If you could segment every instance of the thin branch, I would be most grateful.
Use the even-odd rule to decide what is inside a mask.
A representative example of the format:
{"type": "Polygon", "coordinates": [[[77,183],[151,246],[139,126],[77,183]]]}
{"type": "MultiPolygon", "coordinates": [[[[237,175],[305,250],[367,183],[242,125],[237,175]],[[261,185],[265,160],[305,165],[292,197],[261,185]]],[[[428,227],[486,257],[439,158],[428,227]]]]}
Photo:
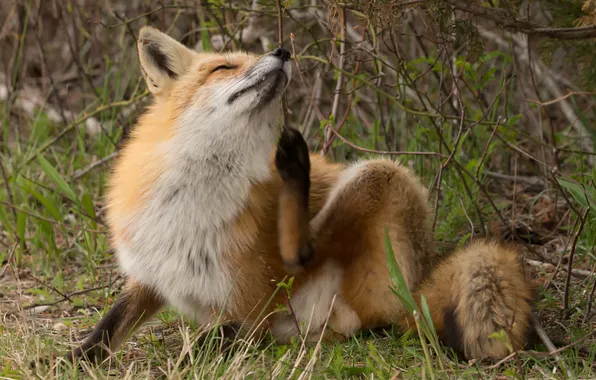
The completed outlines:
{"type": "Polygon", "coordinates": [[[127,106],[140,100],[149,94],[149,90],[146,90],[139,95],[128,100],[114,102],[109,104],[103,105],[88,113],[83,113],[83,116],[77,119],[60,131],[60,133],[42,145],[28,158],[24,161],[16,172],[18,172],[36,158],[37,154],[40,154],[56,143],[68,133],[75,129],[75,127],[90,118],[106,110],[117,107],[127,106]]]}
{"type": "Polygon", "coordinates": [[[72,176],[72,182],[76,181],[94,169],[105,164],[118,156],[119,152],[115,151],[109,155],[93,162],[86,167],[82,169],[80,169],[74,172],[72,176]]]}
{"type": "Polygon", "coordinates": [[[596,38],[596,25],[581,27],[559,28],[550,28],[526,21],[519,20],[513,15],[512,11],[501,8],[490,8],[478,5],[473,2],[465,0],[442,0],[446,3],[461,11],[471,14],[475,16],[495,22],[498,25],[508,29],[533,36],[567,40],[584,39],[596,38]]]}
{"type": "Polygon", "coordinates": [[[66,294],[60,291],[56,288],[48,284],[47,284],[31,274],[28,274],[29,278],[30,277],[39,284],[53,291],[62,297],[70,302],[72,302],[72,300],[69,295],[66,294]]]}
{"type": "Polygon", "coordinates": [[[543,101],[532,99],[526,99],[528,102],[537,104],[541,106],[545,106],[557,103],[575,95],[589,95],[593,96],[596,95],[596,92],[576,91],[571,91],[564,95],[548,101],[543,101]]]}
{"type": "Polygon", "coordinates": [[[13,258],[17,248],[19,244],[18,238],[17,236],[17,240],[13,245],[10,251],[6,260],[6,264],[2,269],[0,272],[0,278],[2,277],[9,266],[13,258]]]}
{"type": "Polygon", "coordinates": [[[58,221],[41,216],[29,211],[7,202],[0,200],[0,205],[8,207],[26,214],[37,219],[45,221],[49,223],[57,225],[64,228],[77,231],[82,230],[89,232],[103,234],[106,232],[104,231],[92,229],[87,229],[77,226],[71,226],[65,225],[58,221]]]}
{"type": "Polygon", "coordinates": [[[549,353],[551,355],[555,355],[578,345],[591,338],[595,335],[596,335],[596,330],[592,331],[581,338],[565,346],[559,348],[549,353]]]}
{"type": "MultiPolygon", "coordinates": [[[[590,317],[593,299],[596,289],[596,278],[595,276],[593,283],[592,288],[588,297],[588,298],[585,315],[584,316],[583,323],[586,323],[589,317],[590,317]]],[[[594,273],[594,269],[593,269],[592,273],[593,274],[594,273]]]]}
{"type": "Polygon", "coordinates": [[[544,186],[545,182],[540,177],[534,176],[531,177],[527,176],[513,176],[499,173],[490,171],[485,171],[486,176],[493,178],[508,181],[514,181],[523,182],[529,185],[539,185],[544,186]]]}
{"type": "Polygon", "coordinates": [[[512,353],[500,360],[496,363],[486,368],[489,369],[496,369],[500,367],[503,364],[507,362],[517,355],[518,355],[518,352],[514,351],[512,353]]]}
{"type": "Polygon", "coordinates": [[[119,279],[118,275],[114,280],[109,283],[105,285],[95,287],[63,295],[64,297],[56,301],[48,303],[41,303],[43,304],[36,303],[23,307],[23,310],[31,309],[42,306],[53,306],[57,304],[61,303],[65,301],[70,301],[73,297],[88,293],[97,290],[99,290],[111,287],[119,279]]]}
{"type": "Polygon", "coordinates": [[[532,314],[532,319],[534,328],[537,334],[548,350],[550,355],[555,358],[556,362],[565,370],[570,378],[575,377],[571,369],[567,368],[561,356],[557,351],[552,341],[548,336],[546,332],[542,327],[538,319],[535,314],[532,314]]]}
{"type": "MultiPolygon", "coordinates": [[[[331,114],[334,124],[338,115],[337,114],[343,81],[343,71],[345,63],[345,36],[346,22],[344,9],[340,7],[339,10],[340,36],[341,40],[340,44],[339,61],[339,72],[336,84],[334,97],[331,114]]],[[[323,147],[323,155],[326,155],[331,145],[331,141],[333,134],[328,123],[325,137],[325,141],[323,147]]]]}
{"type": "Polygon", "coordinates": [[[131,23],[144,18],[160,11],[167,9],[181,9],[196,8],[189,5],[165,5],[158,1],[160,7],[141,14],[129,19],[125,19],[125,17],[119,16],[114,13],[117,18],[123,22],[111,25],[107,25],[100,21],[95,23],[101,24],[104,28],[109,29],[116,28],[122,26],[127,26],[131,23]]]}
{"type": "Polygon", "coordinates": [[[476,173],[476,177],[479,177],[479,173],[482,166],[483,165],[485,160],[488,153],[488,151],[494,137],[494,136],[498,129],[498,126],[499,125],[495,126],[492,132],[486,145],[480,160],[477,167],[476,173]]]}
{"type": "MultiPolygon", "coordinates": [[[[277,4],[278,16],[277,14],[278,22],[278,47],[281,48],[283,47],[283,8],[281,2],[281,0],[277,0],[277,4]]],[[[282,95],[282,111],[283,123],[282,128],[288,128],[287,119],[288,119],[287,112],[287,96],[285,91],[282,95]]]]}
{"type": "MultiPolygon", "coordinates": [[[[585,210],[580,220],[580,224],[576,232],[573,237],[573,241],[569,258],[568,263],[568,267],[572,268],[578,239],[581,234],[588,214],[590,210],[589,205],[585,210]]],[[[564,295],[564,319],[567,319],[569,315],[569,290],[571,274],[571,270],[568,270],[567,277],[565,282],[564,295]]]]}
{"type": "MultiPolygon", "coordinates": [[[[546,271],[557,270],[556,266],[552,264],[535,260],[526,259],[525,262],[532,266],[541,268],[546,271]]],[[[583,279],[592,277],[596,277],[594,272],[582,269],[572,268],[571,273],[574,277],[583,279]]],[[[563,269],[566,271],[569,271],[569,267],[563,269]]],[[[553,274],[558,273],[555,271],[553,274]]]]}
{"type": "Polygon", "coordinates": [[[398,156],[401,155],[425,156],[429,156],[441,158],[448,158],[444,155],[436,152],[418,152],[396,151],[382,151],[364,148],[352,143],[339,134],[330,124],[327,124],[332,132],[341,140],[346,144],[351,147],[359,151],[373,154],[398,156]]]}
{"type": "MultiPolygon", "coordinates": [[[[14,202],[13,197],[8,178],[4,165],[2,161],[0,161],[0,173],[2,177],[7,194],[7,197],[10,204],[14,204],[14,202]]],[[[15,218],[15,222],[16,222],[17,216],[16,210],[12,209],[12,212],[15,218]]]]}

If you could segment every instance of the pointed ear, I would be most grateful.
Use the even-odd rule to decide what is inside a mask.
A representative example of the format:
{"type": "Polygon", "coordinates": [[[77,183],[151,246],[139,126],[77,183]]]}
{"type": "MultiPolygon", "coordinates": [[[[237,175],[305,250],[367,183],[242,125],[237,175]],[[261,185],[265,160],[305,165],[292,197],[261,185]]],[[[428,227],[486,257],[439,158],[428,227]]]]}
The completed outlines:
{"type": "Polygon", "coordinates": [[[137,45],[142,72],[150,92],[157,96],[166,93],[170,87],[175,81],[191,64],[194,52],[169,36],[154,28],[149,26],[145,26],[140,29],[137,45]]]}

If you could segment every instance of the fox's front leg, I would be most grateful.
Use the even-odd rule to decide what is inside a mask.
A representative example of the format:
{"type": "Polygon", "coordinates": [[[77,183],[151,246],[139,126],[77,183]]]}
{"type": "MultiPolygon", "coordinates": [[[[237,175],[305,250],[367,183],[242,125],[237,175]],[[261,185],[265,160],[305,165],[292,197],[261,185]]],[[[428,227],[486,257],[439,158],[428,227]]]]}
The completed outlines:
{"type": "Polygon", "coordinates": [[[293,274],[300,272],[313,256],[314,250],[309,224],[310,159],[307,145],[299,131],[284,126],[279,142],[276,154],[276,166],[283,182],[279,200],[278,231],[281,256],[288,273],[293,274]]]}
{"type": "Polygon", "coordinates": [[[66,359],[73,362],[79,359],[99,362],[105,359],[121,345],[129,334],[160,310],[164,303],[154,290],[148,288],[129,278],[120,296],[108,312],[95,327],[92,333],[81,345],[67,354],[66,359]]]}

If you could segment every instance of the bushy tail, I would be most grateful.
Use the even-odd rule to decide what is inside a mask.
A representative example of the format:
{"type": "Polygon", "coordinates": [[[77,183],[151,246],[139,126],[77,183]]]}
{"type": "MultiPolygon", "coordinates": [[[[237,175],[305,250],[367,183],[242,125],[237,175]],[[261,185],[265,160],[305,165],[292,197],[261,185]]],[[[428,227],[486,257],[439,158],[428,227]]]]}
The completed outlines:
{"type": "MultiPolygon", "coordinates": [[[[422,284],[413,296],[419,304],[421,293],[426,297],[435,327],[442,343],[466,359],[479,358],[502,358],[510,353],[509,345],[515,350],[522,348],[526,343],[531,330],[532,304],[534,292],[532,284],[526,279],[521,261],[517,250],[505,244],[486,240],[479,240],[455,252],[438,265],[427,281],[422,284]]],[[[405,328],[413,327],[410,315],[403,318],[400,324],[405,328]]]]}

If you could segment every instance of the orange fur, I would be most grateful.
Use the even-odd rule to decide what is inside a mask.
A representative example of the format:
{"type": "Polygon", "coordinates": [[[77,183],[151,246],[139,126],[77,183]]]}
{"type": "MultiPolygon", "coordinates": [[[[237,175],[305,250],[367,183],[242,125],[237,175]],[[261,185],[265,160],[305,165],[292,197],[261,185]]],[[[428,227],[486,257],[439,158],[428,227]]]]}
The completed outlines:
{"type": "MultiPolygon", "coordinates": [[[[522,349],[526,343],[531,326],[531,304],[534,290],[532,284],[526,278],[520,257],[516,249],[506,244],[488,240],[476,240],[467,246],[458,250],[441,262],[428,279],[416,290],[415,300],[420,303],[420,295],[424,295],[428,303],[434,325],[440,338],[460,353],[469,358],[481,357],[502,358],[510,353],[505,342],[496,338],[489,338],[489,334],[505,331],[514,350],[522,349]],[[453,315],[453,319],[449,320],[449,315],[453,315]]],[[[399,322],[404,329],[414,327],[413,320],[408,316],[399,322]]]]}
{"type": "Polygon", "coordinates": [[[172,126],[172,115],[162,104],[158,103],[150,108],[149,112],[141,116],[138,124],[132,132],[130,138],[134,143],[125,145],[122,149],[113,173],[108,183],[107,202],[112,206],[108,208],[108,219],[113,220],[135,211],[143,201],[145,196],[163,169],[164,163],[161,159],[158,147],[160,143],[171,138],[174,133],[172,126]]]}
{"type": "MultiPolygon", "coordinates": [[[[224,307],[223,300],[196,300],[203,314],[222,315],[226,322],[245,325],[243,331],[266,319],[258,333],[263,334],[269,327],[283,339],[286,330],[293,328],[283,313],[273,313],[279,304],[286,304],[287,298],[283,291],[275,293],[278,283],[289,276],[285,265],[305,239],[314,239],[314,257],[295,278],[291,292],[295,313],[301,316],[329,317],[329,327],[334,332],[311,331],[308,339],[316,339],[322,332],[328,338],[342,339],[363,328],[381,327],[396,323],[408,327],[404,307],[390,290],[392,284],[386,264],[384,233],[386,227],[408,288],[426,295],[441,336],[446,337],[445,316],[455,308],[464,352],[472,357],[504,355],[503,346],[486,339],[491,330],[514,318],[512,342],[518,347],[528,326],[529,306],[526,287],[515,260],[516,252],[496,245],[474,245],[444,261],[431,273],[437,259],[430,225],[431,211],[427,201],[427,190],[408,169],[388,159],[369,160],[346,166],[329,162],[318,154],[310,154],[310,185],[308,211],[300,208],[299,195],[288,182],[282,182],[272,153],[269,179],[251,182],[246,199],[217,232],[226,244],[217,245],[217,254],[222,266],[213,278],[217,281],[229,274],[234,283],[224,307]]],[[[126,227],[137,222],[142,212],[155,197],[155,184],[170,169],[182,164],[163,155],[163,147],[180,133],[176,126],[185,110],[202,108],[212,94],[207,90],[226,85],[227,80],[247,75],[259,57],[240,53],[222,54],[192,52],[151,28],[143,28],[140,33],[139,50],[148,86],[155,96],[155,103],[140,120],[116,163],[107,195],[109,225],[115,246],[127,246],[131,232],[126,227]],[[222,64],[234,66],[222,72],[212,70],[222,64]]],[[[143,284],[124,291],[125,300],[112,313],[113,322],[111,351],[132,328],[129,322],[143,310],[156,311],[162,303],[158,290],[143,284]],[[150,303],[146,294],[155,295],[150,303]]],[[[130,284],[141,284],[135,276],[135,263],[154,252],[136,252],[128,256],[130,284]]],[[[97,343],[102,321],[84,346],[97,343]]],[[[158,271],[166,257],[158,255],[152,271],[158,271]]],[[[198,215],[203,211],[185,203],[180,212],[190,210],[198,215]]],[[[211,141],[197,141],[197,149],[208,147],[211,141]]],[[[155,201],[161,212],[171,212],[166,205],[155,201]]],[[[235,149],[244,149],[242,140],[235,149]]],[[[145,233],[147,239],[156,234],[145,233]]],[[[183,283],[186,278],[174,278],[183,283]]],[[[272,150],[276,141],[270,141],[272,150]]]]}
{"type": "Polygon", "coordinates": [[[301,195],[293,189],[282,189],[279,199],[279,207],[280,211],[278,220],[279,230],[280,254],[286,263],[293,262],[297,260],[295,256],[301,247],[307,244],[310,238],[309,223],[310,219],[307,210],[304,210],[302,203],[299,199],[301,195]]]}

